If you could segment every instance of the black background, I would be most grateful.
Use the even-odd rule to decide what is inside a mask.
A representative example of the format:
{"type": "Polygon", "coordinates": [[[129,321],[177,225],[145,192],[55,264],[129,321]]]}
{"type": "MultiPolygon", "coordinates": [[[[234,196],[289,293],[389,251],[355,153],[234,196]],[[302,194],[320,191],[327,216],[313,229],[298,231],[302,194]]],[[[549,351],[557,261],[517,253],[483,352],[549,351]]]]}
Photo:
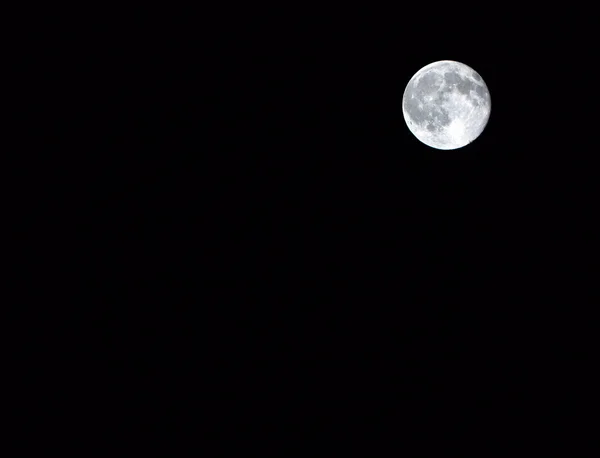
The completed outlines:
{"type": "MultiPolygon", "coordinates": [[[[548,103],[548,95],[575,57],[565,49],[557,22],[539,15],[463,12],[450,7],[434,12],[362,9],[300,11],[293,8],[237,9],[226,11],[120,12],[104,22],[88,11],[39,52],[46,58],[43,84],[36,82],[42,115],[54,113],[44,132],[53,154],[40,156],[36,172],[52,192],[36,195],[34,227],[44,227],[31,251],[43,254],[54,297],[76,298],[78,309],[41,311],[40,323],[53,322],[77,375],[63,390],[88,393],[82,411],[111,415],[110,429],[127,438],[136,429],[158,448],[159,432],[222,439],[221,446],[257,446],[263,453],[310,450],[318,443],[332,451],[349,443],[351,449],[401,452],[416,442],[426,451],[455,440],[489,454],[506,452],[515,441],[540,437],[551,428],[564,431],[569,415],[560,413],[582,405],[570,389],[586,376],[585,358],[592,340],[587,331],[593,298],[589,288],[594,270],[594,196],[597,192],[592,152],[562,135],[570,114],[548,103]],[[488,126],[478,139],[460,150],[438,152],[420,143],[407,129],[400,110],[403,90],[414,73],[430,62],[447,59],[460,61],[477,70],[489,86],[493,109],[488,126]],[[549,76],[532,81],[532,71],[550,67],[549,76]]],[[[42,360],[51,368],[57,354],[47,349],[42,360]]]]}

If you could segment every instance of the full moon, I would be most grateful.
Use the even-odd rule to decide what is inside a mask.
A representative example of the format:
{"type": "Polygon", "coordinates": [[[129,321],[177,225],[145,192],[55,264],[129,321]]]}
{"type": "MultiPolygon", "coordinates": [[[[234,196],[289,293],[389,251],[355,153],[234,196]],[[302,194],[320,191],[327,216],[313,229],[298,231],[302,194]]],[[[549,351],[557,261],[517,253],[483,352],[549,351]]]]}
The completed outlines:
{"type": "Polygon", "coordinates": [[[442,150],[449,150],[461,148],[473,141],[481,134],[487,125],[491,110],[491,99],[487,86],[479,74],[467,65],[455,61],[445,60],[432,63],[419,70],[411,79],[405,89],[402,103],[404,119],[410,131],[423,143],[431,147],[442,150]]]}

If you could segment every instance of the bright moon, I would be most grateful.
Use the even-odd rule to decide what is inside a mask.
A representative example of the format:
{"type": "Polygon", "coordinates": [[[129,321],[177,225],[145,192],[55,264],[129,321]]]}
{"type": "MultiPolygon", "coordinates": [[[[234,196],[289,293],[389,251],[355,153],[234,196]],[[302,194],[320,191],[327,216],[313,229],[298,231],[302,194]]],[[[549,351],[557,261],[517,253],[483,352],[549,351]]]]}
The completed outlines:
{"type": "Polygon", "coordinates": [[[419,70],[411,79],[405,89],[402,103],[404,119],[410,131],[423,143],[431,147],[442,150],[448,150],[461,148],[473,141],[482,133],[486,126],[491,112],[491,99],[487,86],[479,74],[467,65],[454,61],[445,60],[432,63],[419,70]]]}

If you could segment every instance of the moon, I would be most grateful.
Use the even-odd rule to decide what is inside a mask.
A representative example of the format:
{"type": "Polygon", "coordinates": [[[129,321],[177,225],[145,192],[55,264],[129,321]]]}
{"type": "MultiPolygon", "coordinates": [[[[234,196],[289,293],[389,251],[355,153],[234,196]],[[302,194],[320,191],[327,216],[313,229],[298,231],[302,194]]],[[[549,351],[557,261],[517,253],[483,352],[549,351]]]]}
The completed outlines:
{"type": "Polygon", "coordinates": [[[458,149],[467,145],[480,136],[488,122],[491,110],[491,98],[487,86],[481,76],[469,66],[459,62],[448,60],[433,62],[419,70],[411,79],[405,89],[402,104],[404,119],[410,131],[423,143],[433,148],[444,150],[458,149]]]}

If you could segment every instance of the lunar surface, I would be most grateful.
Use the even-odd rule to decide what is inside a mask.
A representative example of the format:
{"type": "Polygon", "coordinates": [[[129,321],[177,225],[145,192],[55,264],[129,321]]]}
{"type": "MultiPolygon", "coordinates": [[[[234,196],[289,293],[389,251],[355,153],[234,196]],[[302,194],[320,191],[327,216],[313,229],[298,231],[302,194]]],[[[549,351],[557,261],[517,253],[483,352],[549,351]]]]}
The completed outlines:
{"type": "Polygon", "coordinates": [[[487,86],[479,74],[467,65],[454,61],[445,60],[432,63],[419,70],[410,80],[404,92],[402,105],[404,118],[410,131],[423,143],[436,149],[449,150],[463,147],[477,138],[483,131],[487,125],[491,110],[491,99],[487,86]]]}

